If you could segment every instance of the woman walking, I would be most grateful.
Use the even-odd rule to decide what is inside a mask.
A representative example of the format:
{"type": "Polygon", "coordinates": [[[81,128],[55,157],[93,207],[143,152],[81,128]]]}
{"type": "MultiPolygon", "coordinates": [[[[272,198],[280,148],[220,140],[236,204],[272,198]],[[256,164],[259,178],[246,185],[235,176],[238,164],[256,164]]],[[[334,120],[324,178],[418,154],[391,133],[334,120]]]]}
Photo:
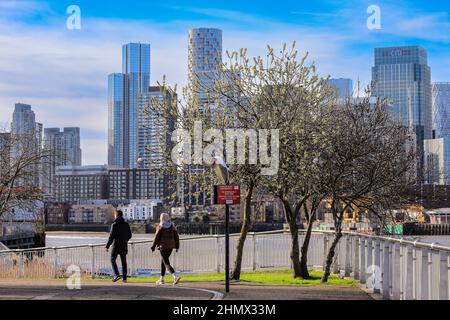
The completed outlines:
{"type": "Polygon", "coordinates": [[[179,237],[177,232],[174,226],[170,221],[169,215],[167,213],[163,213],[160,217],[160,223],[157,228],[157,229],[151,249],[153,253],[156,247],[160,250],[161,258],[162,258],[161,265],[161,278],[155,283],[158,285],[164,284],[164,278],[167,269],[173,277],[173,284],[175,285],[179,282],[181,278],[177,275],[174,269],[170,264],[169,258],[175,248],[178,253],[179,245],[179,237]]]}

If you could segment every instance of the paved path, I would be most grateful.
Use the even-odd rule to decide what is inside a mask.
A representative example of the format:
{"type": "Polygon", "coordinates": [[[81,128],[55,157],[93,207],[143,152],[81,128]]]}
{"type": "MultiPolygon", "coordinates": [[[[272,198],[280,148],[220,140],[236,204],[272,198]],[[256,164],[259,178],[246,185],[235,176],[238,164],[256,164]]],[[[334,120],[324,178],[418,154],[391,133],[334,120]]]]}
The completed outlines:
{"type": "Polygon", "coordinates": [[[0,280],[0,300],[104,300],[218,300],[222,299],[231,300],[322,300],[326,299],[339,300],[368,300],[373,298],[358,287],[321,286],[315,287],[283,286],[270,286],[240,283],[232,283],[230,294],[224,295],[224,283],[180,283],[176,288],[169,284],[159,287],[152,283],[121,283],[86,281],[81,283],[81,290],[68,290],[64,281],[59,280],[41,281],[19,280],[0,280]]]}

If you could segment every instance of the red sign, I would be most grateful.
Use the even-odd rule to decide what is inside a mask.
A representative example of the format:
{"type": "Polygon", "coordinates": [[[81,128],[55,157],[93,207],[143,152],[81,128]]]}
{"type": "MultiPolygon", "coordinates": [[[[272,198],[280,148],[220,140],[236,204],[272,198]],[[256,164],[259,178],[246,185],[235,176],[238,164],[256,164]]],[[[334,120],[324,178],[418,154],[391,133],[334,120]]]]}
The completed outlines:
{"type": "Polygon", "coordinates": [[[226,204],[231,205],[235,205],[240,204],[240,186],[234,185],[218,185],[220,186],[215,186],[215,204],[220,205],[226,204]]]}

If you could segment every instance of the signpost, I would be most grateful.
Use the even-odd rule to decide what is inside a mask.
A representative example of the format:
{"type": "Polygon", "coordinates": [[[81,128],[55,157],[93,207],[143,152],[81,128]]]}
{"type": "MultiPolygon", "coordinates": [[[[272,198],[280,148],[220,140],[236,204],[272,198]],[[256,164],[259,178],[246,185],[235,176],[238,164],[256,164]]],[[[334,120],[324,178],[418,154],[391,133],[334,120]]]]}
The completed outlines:
{"type": "Polygon", "coordinates": [[[234,185],[219,185],[214,187],[214,203],[218,205],[225,205],[225,273],[226,277],[225,290],[228,294],[229,290],[229,277],[230,273],[229,256],[229,205],[236,205],[240,204],[240,186],[234,185]]]}

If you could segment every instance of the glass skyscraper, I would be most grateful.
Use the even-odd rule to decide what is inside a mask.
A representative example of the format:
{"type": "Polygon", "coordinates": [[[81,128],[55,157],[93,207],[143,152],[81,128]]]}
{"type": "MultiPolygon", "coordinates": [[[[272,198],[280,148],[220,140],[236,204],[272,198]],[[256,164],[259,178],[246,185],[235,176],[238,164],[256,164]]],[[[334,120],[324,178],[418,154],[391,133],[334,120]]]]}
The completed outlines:
{"type": "Polygon", "coordinates": [[[341,99],[346,99],[353,96],[353,81],[350,79],[342,78],[336,79],[332,78],[328,80],[328,85],[332,87],[336,92],[336,98],[341,99]]]}
{"type": "Polygon", "coordinates": [[[423,150],[423,140],[432,138],[432,110],[431,87],[431,74],[427,59],[427,53],[424,48],[417,46],[408,46],[404,47],[375,48],[375,65],[372,69],[372,79],[375,85],[373,95],[382,98],[387,98],[392,105],[392,116],[406,125],[411,127],[416,134],[419,151],[423,150]]]}
{"type": "Polygon", "coordinates": [[[124,74],[115,73],[108,76],[108,165],[112,167],[124,167],[124,100],[124,74]]]}
{"type": "Polygon", "coordinates": [[[150,84],[150,44],[134,43],[130,43],[123,46],[122,51],[122,74],[110,74],[108,81],[108,86],[109,130],[109,153],[108,158],[110,166],[123,168],[136,167],[136,162],[139,156],[138,139],[138,121],[139,117],[138,98],[140,93],[147,92],[150,84]]]}
{"type": "Polygon", "coordinates": [[[432,88],[433,112],[433,129],[435,134],[435,138],[450,137],[450,82],[440,82],[438,83],[433,83],[432,88]]]}
{"type": "Polygon", "coordinates": [[[153,169],[161,168],[165,163],[165,158],[164,154],[172,149],[173,144],[171,140],[171,134],[175,129],[175,119],[166,119],[157,114],[152,108],[156,100],[160,103],[166,103],[171,106],[175,107],[177,96],[167,92],[165,98],[159,86],[151,86],[148,91],[139,95],[138,107],[140,111],[139,116],[138,142],[139,150],[139,156],[142,160],[140,168],[153,169]],[[169,133],[164,140],[161,139],[163,135],[167,134],[166,129],[169,133]],[[147,113],[143,112],[147,109],[147,113]]]}
{"type": "Polygon", "coordinates": [[[424,172],[425,184],[450,185],[450,137],[441,137],[443,138],[424,140],[424,172]]]}

